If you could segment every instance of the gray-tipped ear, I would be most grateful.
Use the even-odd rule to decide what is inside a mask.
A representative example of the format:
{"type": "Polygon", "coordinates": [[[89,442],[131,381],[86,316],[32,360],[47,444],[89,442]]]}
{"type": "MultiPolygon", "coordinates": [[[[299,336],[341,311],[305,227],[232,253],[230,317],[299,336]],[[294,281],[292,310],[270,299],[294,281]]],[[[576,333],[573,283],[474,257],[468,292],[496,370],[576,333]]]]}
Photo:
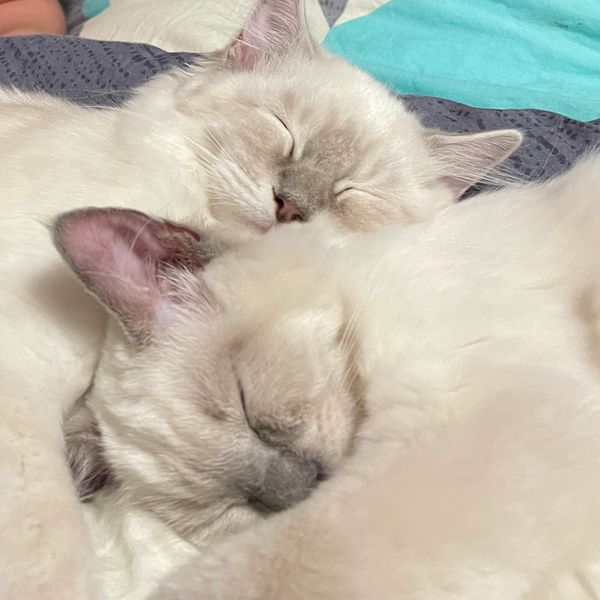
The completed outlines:
{"type": "Polygon", "coordinates": [[[79,494],[80,498],[85,499],[90,497],[96,492],[112,482],[110,471],[103,455],[101,435],[94,416],[86,402],[85,398],[81,398],[66,419],[64,425],[64,432],[67,458],[72,474],[74,482],[79,494]]]}
{"type": "Polygon", "coordinates": [[[441,179],[453,193],[454,199],[458,200],[469,187],[480,181],[519,147],[523,139],[521,132],[515,129],[508,129],[469,134],[458,134],[432,133],[427,136],[427,144],[433,157],[442,168],[441,179]]]}
{"type": "Polygon", "coordinates": [[[283,57],[292,50],[301,50],[313,53],[315,47],[310,37],[306,23],[304,11],[304,2],[300,0],[258,0],[255,5],[246,23],[238,35],[223,52],[225,62],[231,67],[237,70],[252,70],[258,65],[268,62],[275,57],[283,57]]]}

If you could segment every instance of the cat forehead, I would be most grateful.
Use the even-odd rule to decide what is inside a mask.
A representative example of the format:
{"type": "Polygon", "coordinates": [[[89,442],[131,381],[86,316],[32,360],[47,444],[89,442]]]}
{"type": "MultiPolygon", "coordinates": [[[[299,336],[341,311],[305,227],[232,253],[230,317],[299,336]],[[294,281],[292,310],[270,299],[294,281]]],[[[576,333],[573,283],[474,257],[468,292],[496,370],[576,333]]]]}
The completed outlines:
{"type": "MultiPolygon", "coordinates": [[[[401,102],[368,78],[366,86],[355,81],[338,85],[328,79],[321,83],[311,76],[306,74],[307,84],[300,84],[296,81],[264,81],[264,86],[256,86],[249,81],[239,85],[239,95],[232,92],[228,109],[226,100],[219,104],[219,112],[216,117],[221,123],[214,136],[222,143],[234,145],[232,151],[250,164],[259,163],[262,156],[269,160],[274,147],[278,151],[285,125],[293,139],[298,156],[290,165],[289,176],[297,175],[304,176],[308,167],[315,182],[326,182],[351,175],[368,178],[387,173],[386,166],[396,155],[404,156],[411,163],[426,152],[422,127],[414,115],[408,113],[401,102]],[[257,149],[257,135],[261,141],[257,149]],[[352,89],[352,94],[342,91],[352,89]],[[277,119],[284,123],[277,126],[277,119]],[[365,97],[356,99],[359,93],[365,97]]],[[[394,173],[400,175],[404,169],[403,164],[394,164],[394,173]]],[[[302,183],[304,191],[314,190],[315,186],[302,183]]],[[[354,69],[342,62],[341,67],[348,67],[353,81],[354,69]]]]}
{"type": "Polygon", "coordinates": [[[344,61],[336,59],[328,59],[302,63],[290,70],[263,76],[265,94],[270,96],[291,116],[297,116],[300,125],[304,121],[316,117],[325,128],[328,124],[327,117],[343,118],[347,123],[368,124],[372,126],[379,121],[388,123],[401,119],[411,120],[410,116],[399,102],[385,88],[365,74],[344,61]]]}
{"type": "Polygon", "coordinates": [[[271,322],[277,321],[278,317],[288,313],[328,306],[336,303],[337,287],[325,269],[318,268],[320,261],[314,254],[319,254],[325,266],[327,243],[321,236],[334,238],[333,229],[325,218],[318,222],[302,226],[289,225],[271,232],[238,248],[232,249],[210,263],[201,275],[203,285],[207,288],[222,312],[232,316],[248,315],[254,319],[265,318],[271,322]],[[303,235],[302,227],[310,227],[312,235],[303,235]]]}
{"type": "Polygon", "coordinates": [[[213,105],[225,119],[228,105],[230,110],[238,109],[243,113],[236,116],[247,118],[251,116],[245,109],[258,109],[262,112],[286,112],[298,118],[297,126],[306,123],[314,128],[314,119],[321,120],[324,127],[327,123],[326,117],[340,111],[345,118],[373,126],[378,120],[387,124],[405,121],[409,127],[419,123],[384,86],[344,60],[322,50],[317,56],[310,58],[300,55],[294,55],[268,63],[265,68],[255,71],[234,72],[226,70],[199,74],[187,89],[193,90],[187,99],[192,102],[195,95],[205,107],[213,105]]]}

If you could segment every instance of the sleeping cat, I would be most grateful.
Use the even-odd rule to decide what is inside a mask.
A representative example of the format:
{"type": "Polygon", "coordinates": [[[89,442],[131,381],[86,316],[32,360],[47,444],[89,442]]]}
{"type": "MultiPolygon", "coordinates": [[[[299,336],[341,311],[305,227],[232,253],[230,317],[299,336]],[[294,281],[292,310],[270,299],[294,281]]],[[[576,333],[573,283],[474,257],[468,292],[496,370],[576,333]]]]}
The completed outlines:
{"type": "MultiPolygon", "coordinates": [[[[318,598],[495,599],[547,598],[558,577],[580,567],[599,552],[600,438],[597,322],[600,267],[600,157],[592,157],[550,183],[513,187],[446,208],[433,222],[363,234],[343,234],[320,222],[274,231],[216,259],[192,275],[189,260],[164,264],[164,256],[190,256],[190,237],[178,237],[183,246],[161,243],[163,223],[132,212],[80,211],[62,218],[58,235],[64,253],[83,280],[119,318],[129,338],[115,328],[98,376],[94,406],[106,436],[107,457],[132,483],[131,496],[173,515],[172,492],[182,500],[182,484],[194,490],[196,460],[207,449],[205,433],[195,425],[213,418],[214,433],[235,422],[243,452],[248,436],[264,447],[325,465],[324,473],[337,472],[302,503],[248,531],[209,548],[155,597],[163,599],[265,600],[318,598]],[[364,412],[352,452],[343,466],[338,458],[349,451],[355,426],[364,412]]],[[[243,504],[251,498],[235,478],[229,481],[243,504]]],[[[229,449],[220,458],[219,466],[241,458],[229,449]]],[[[252,450],[243,465],[256,465],[252,450]]]]}
{"type": "Polygon", "coordinates": [[[241,33],[225,50],[187,69],[164,73],[140,88],[124,107],[112,110],[88,109],[43,95],[4,91],[0,92],[0,178],[2,182],[0,336],[4,350],[0,367],[0,395],[2,407],[0,454],[7,463],[6,487],[14,492],[1,495],[0,524],[10,556],[0,555],[0,577],[13,597],[34,597],[33,584],[45,591],[59,578],[65,598],[85,598],[91,585],[80,574],[87,573],[84,532],[76,499],[71,496],[69,473],[62,461],[61,417],[90,385],[106,324],[105,317],[54,252],[47,230],[57,213],[91,204],[128,207],[179,220],[200,222],[233,238],[266,231],[278,221],[307,220],[320,211],[329,212],[341,227],[364,230],[391,221],[406,223],[427,218],[459,196],[462,190],[484,175],[518,145],[521,137],[514,130],[453,137],[425,130],[400,102],[365,74],[312,44],[305,29],[297,0],[261,0],[241,33]],[[28,538],[13,524],[30,521],[28,538]],[[75,553],[52,553],[54,547],[78,549],[75,553]]]}
{"type": "MultiPolygon", "coordinates": [[[[117,482],[125,503],[151,510],[197,546],[216,534],[232,530],[297,503],[332,472],[350,448],[363,408],[347,389],[346,358],[336,350],[338,331],[319,327],[328,318],[330,296],[310,297],[298,293],[288,307],[317,303],[323,313],[322,320],[287,322],[287,329],[295,344],[283,355],[256,353],[239,327],[220,321],[218,307],[194,302],[203,289],[194,283],[194,271],[202,267],[211,251],[191,230],[129,210],[92,209],[69,212],[57,221],[56,244],[76,273],[117,319],[111,321],[91,390],[66,423],[67,448],[84,493],[93,491],[109,477],[117,482]],[[321,347],[312,343],[310,363],[306,363],[306,344],[319,334],[321,347]],[[190,299],[180,304],[179,291],[190,299]],[[168,337],[160,334],[169,323],[168,337]],[[235,354],[236,366],[233,371],[230,362],[235,354]],[[187,283],[193,287],[187,292],[181,287],[187,283]]],[[[253,326],[253,335],[266,341],[271,333],[253,326]]]]}

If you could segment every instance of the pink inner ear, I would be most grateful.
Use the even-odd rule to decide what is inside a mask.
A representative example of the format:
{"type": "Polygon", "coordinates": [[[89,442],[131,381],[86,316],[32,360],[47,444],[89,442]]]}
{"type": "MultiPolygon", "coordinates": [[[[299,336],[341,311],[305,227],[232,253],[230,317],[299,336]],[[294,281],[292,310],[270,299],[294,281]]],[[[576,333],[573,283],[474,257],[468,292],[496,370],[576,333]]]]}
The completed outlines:
{"type": "Polygon", "coordinates": [[[59,219],[56,228],[57,246],[82,280],[99,298],[119,315],[127,327],[135,333],[146,334],[150,323],[165,314],[168,305],[174,301],[172,285],[164,275],[166,270],[176,268],[190,270],[202,269],[203,263],[196,244],[200,239],[197,233],[186,227],[169,222],[153,219],[137,211],[113,209],[87,209],[66,214],[59,219]]]}
{"type": "Polygon", "coordinates": [[[251,70],[262,60],[271,56],[284,54],[292,44],[297,43],[301,24],[299,9],[299,0],[259,0],[243,29],[231,45],[228,55],[235,67],[244,70],[251,70]]]}
{"type": "Polygon", "coordinates": [[[250,21],[237,37],[235,44],[237,51],[237,67],[243,70],[251,70],[264,54],[265,55],[268,49],[268,45],[265,39],[265,35],[269,28],[269,23],[268,12],[264,10],[264,4],[255,9],[250,21]]]}

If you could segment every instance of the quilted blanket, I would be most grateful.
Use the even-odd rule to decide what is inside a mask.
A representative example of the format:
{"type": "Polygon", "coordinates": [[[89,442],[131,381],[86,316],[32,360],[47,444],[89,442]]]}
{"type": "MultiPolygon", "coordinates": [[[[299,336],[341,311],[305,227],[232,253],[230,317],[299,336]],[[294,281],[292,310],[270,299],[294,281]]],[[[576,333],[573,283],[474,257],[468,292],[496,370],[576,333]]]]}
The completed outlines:
{"type": "MultiPolygon", "coordinates": [[[[203,60],[199,54],[166,52],[148,45],[95,41],[70,37],[37,36],[21,38],[0,38],[0,85],[11,85],[20,89],[43,90],[85,105],[102,107],[119,105],[130,95],[133,88],[163,70],[177,66],[181,67],[193,60],[203,60]]],[[[425,125],[453,132],[463,132],[512,127],[520,128],[525,134],[525,143],[507,162],[508,171],[515,177],[525,180],[545,179],[567,168],[580,155],[600,145],[600,120],[585,122],[547,111],[519,109],[504,110],[474,108],[445,99],[420,96],[402,96],[409,108],[419,114],[425,125]]]]}

